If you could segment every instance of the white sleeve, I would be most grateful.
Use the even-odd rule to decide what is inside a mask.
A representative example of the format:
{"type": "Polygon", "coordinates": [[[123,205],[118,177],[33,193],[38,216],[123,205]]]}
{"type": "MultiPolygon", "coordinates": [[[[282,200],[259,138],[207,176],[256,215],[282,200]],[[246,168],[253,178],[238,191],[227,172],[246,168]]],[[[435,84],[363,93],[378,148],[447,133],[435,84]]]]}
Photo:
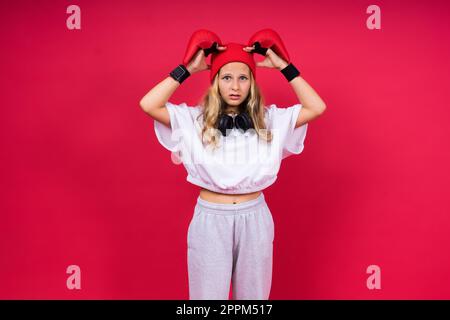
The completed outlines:
{"type": "Polygon", "coordinates": [[[171,127],[166,126],[166,125],[156,120],[154,122],[155,133],[160,144],[170,151],[175,152],[179,151],[181,147],[180,145],[183,135],[192,133],[194,129],[194,123],[196,115],[198,115],[198,107],[188,107],[185,102],[178,105],[168,102],[165,105],[169,113],[171,127]]]}
{"type": "Polygon", "coordinates": [[[294,154],[300,154],[304,148],[304,142],[307,132],[308,122],[297,128],[295,128],[296,121],[302,108],[302,104],[297,104],[286,108],[279,108],[275,105],[271,105],[268,110],[271,128],[275,130],[279,135],[279,142],[282,149],[282,159],[294,154]]]}

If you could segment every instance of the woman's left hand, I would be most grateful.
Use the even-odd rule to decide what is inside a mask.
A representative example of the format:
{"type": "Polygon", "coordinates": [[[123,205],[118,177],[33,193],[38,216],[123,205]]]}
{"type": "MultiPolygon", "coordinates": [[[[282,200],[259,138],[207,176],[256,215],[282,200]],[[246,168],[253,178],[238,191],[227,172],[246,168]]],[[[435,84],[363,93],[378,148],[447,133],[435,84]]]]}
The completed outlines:
{"type": "MultiPolygon", "coordinates": [[[[279,70],[281,70],[285,68],[288,64],[286,61],[281,58],[270,48],[268,48],[264,61],[256,62],[256,66],[258,67],[275,68],[279,70]]],[[[245,50],[243,51],[250,52],[253,48],[254,50],[254,46],[248,46],[242,49],[245,50]]]]}

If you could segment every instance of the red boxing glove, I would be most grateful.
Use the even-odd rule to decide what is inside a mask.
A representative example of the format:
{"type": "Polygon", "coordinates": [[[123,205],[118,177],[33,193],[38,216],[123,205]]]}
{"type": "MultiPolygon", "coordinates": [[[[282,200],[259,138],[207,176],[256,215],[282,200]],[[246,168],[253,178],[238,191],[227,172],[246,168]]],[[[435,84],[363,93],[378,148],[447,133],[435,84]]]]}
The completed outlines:
{"type": "Polygon", "coordinates": [[[214,52],[218,52],[217,45],[222,46],[222,42],[218,36],[214,33],[205,29],[201,29],[194,32],[191,37],[188,44],[183,60],[183,65],[187,66],[187,65],[198,51],[202,49],[205,53],[206,58],[210,53],[214,52]]]}
{"type": "Polygon", "coordinates": [[[290,63],[290,59],[287,51],[278,33],[271,29],[264,29],[255,33],[250,39],[248,43],[249,47],[255,46],[255,48],[251,51],[265,56],[269,47],[279,56],[288,63],[290,63]]]}

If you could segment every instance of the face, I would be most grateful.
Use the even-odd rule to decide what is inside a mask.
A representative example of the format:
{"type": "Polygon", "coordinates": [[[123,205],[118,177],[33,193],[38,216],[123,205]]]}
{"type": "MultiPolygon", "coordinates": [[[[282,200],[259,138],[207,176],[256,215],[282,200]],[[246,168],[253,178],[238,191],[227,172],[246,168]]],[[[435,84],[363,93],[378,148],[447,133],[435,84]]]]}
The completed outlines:
{"type": "Polygon", "coordinates": [[[249,92],[251,83],[250,76],[250,70],[248,66],[244,63],[240,62],[230,62],[223,66],[222,67],[219,72],[219,90],[222,97],[229,106],[239,106],[246,98],[249,92]],[[235,99],[230,95],[238,95],[235,99]]]}

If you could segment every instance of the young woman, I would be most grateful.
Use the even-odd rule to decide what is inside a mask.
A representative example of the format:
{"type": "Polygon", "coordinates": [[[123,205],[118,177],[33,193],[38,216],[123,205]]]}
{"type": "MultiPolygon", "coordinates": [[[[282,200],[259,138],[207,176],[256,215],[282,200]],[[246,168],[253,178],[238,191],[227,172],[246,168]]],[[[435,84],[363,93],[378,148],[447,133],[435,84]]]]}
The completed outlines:
{"type": "Polygon", "coordinates": [[[160,144],[180,157],[188,173],[187,180],[201,188],[187,234],[189,293],[190,299],[228,299],[231,282],[233,299],[268,299],[271,287],[274,226],[272,215],[265,201],[263,190],[275,182],[281,161],[289,155],[301,153],[307,130],[307,123],[322,114],[327,106],[307,82],[300,76],[295,68],[270,48],[261,51],[265,56],[265,60],[255,63],[253,55],[258,45],[249,46],[233,43],[225,45],[215,43],[210,65],[206,64],[205,50],[199,50],[186,66],[180,73],[173,72],[145,95],[140,102],[141,108],[154,119],[155,131],[160,144]],[[287,108],[279,108],[275,105],[266,106],[255,80],[256,67],[274,68],[283,72],[301,102],[287,108]],[[190,75],[210,69],[211,84],[199,105],[192,107],[184,103],[177,105],[167,101],[184,80],[179,74],[190,75]]]}

